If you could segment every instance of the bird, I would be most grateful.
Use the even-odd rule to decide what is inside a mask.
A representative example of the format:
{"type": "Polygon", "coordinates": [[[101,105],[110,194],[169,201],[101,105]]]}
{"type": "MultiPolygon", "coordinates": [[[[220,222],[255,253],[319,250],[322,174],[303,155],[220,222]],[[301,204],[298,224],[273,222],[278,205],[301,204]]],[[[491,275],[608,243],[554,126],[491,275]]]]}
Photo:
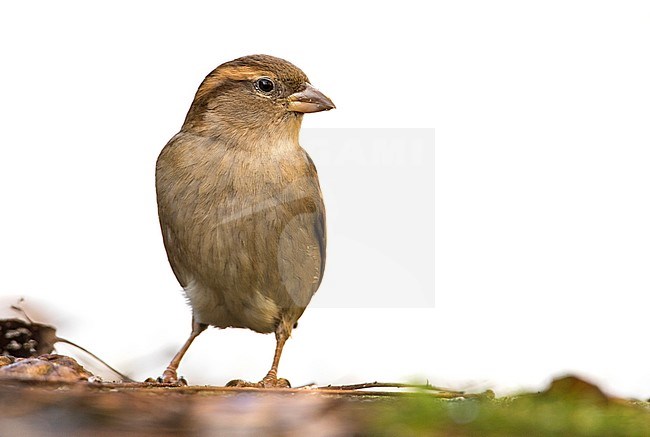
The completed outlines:
{"type": "Polygon", "coordinates": [[[206,76],[199,87],[180,130],[162,149],[156,163],[156,189],[159,219],[164,245],[170,265],[192,310],[191,334],[159,378],[164,383],[187,383],[177,373],[180,362],[195,338],[210,326],[221,328],[246,328],[259,333],[275,333],[276,347],[270,370],[260,382],[232,381],[226,385],[268,388],[291,386],[287,379],[278,377],[278,366],[284,345],[322,281],[326,255],[326,224],[324,203],[315,164],[298,142],[303,114],[335,109],[333,101],[312,85],[303,71],[286,60],[268,55],[249,55],[221,64],[206,76]]]}

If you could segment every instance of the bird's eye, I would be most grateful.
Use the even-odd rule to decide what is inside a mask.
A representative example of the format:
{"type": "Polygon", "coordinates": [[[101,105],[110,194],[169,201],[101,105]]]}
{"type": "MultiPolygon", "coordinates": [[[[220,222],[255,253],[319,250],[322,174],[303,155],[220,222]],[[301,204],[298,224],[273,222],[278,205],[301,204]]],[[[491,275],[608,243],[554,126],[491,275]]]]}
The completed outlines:
{"type": "Polygon", "coordinates": [[[259,78],[255,83],[257,88],[264,93],[268,93],[272,92],[275,88],[275,84],[274,83],[271,79],[264,77],[263,78],[259,78]]]}

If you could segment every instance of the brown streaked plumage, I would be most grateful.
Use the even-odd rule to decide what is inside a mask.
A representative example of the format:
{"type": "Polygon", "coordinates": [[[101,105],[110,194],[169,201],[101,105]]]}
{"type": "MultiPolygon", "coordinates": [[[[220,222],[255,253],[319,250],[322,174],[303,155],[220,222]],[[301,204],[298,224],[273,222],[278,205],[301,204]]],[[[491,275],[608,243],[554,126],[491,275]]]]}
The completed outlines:
{"type": "Polygon", "coordinates": [[[321,282],[325,260],[325,213],[315,165],[297,142],[303,113],[333,109],[334,105],[327,97],[311,86],[305,74],[287,61],[267,55],[254,55],[240,58],[223,64],[210,73],[199,87],[180,132],[173,137],[161,152],[156,165],[156,185],[160,223],[169,262],[192,307],[193,321],[191,335],[163,373],[163,382],[178,382],[177,367],[192,342],[207,326],[248,328],[261,333],[276,332],[277,346],[271,369],[263,380],[253,385],[265,387],[289,385],[287,380],[277,378],[277,369],[283,345],[321,282]]]}

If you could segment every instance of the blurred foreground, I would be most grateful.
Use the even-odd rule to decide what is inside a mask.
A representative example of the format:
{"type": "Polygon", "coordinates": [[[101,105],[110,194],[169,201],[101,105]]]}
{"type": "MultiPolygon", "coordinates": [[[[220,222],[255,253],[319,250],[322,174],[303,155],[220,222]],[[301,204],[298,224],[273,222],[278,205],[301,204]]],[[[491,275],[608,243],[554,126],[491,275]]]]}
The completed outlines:
{"type": "Polygon", "coordinates": [[[151,383],[104,383],[89,376],[88,372],[68,357],[49,355],[0,363],[0,434],[4,436],[82,436],[263,435],[275,436],[422,435],[484,436],[525,435],[547,436],[570,435],[646,436],[650,430],[650,404],[646,402],[611,398],[594,385],[572,376],[555,380],[547,390],[541,393],[494,399],[491,392],[471,395],[440,392],[387,392],[305,388],[268,390],[196,386],[180,387],[151,383]]]}

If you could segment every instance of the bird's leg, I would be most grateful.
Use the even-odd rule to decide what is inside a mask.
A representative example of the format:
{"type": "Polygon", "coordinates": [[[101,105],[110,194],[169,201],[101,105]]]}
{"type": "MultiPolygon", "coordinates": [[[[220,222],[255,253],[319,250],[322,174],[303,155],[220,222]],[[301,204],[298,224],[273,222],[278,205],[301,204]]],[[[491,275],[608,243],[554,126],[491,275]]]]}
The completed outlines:
{"type": "Polygon", "coordinates": [[[288,380],[283,378],[277,378],[277,371],[284,344],[289,337],[292,329],[290,325],[281,320],[275,332],[276,338],[276,346],[273,361],[271,368],[265,377],[259,383],[253,383],[237,379],[227,383],[226,387],[246,387],[269,388],[278,388],[280,387],[287,388],[291,386],[288,380]]]}
{"type": "Polygon", "coordinates": [[[161,377],[163,383],[178,383],[179,381],[177,374],[177,370],[179,366],[180,362],[194,340],[194,339],[206,329],[208,325],[196,322],[194,318],[192,320],[192,330],[190,336],[182,347],[173,358],[163,373],[162,378],[161,377]]]}
{"type": "Polygon", "coordinates": [[[265,377],[260,381],[259,385],[266,388],[269,387],[291,387],[289,381],[283,378],[277,379],[277,373],[278,367],[283,348],[286,341],[290,335],[291,329],[287,327],[285,323],[281,321],[275,331],[276,339],[276,348],[271,368],[265,377]]]}

